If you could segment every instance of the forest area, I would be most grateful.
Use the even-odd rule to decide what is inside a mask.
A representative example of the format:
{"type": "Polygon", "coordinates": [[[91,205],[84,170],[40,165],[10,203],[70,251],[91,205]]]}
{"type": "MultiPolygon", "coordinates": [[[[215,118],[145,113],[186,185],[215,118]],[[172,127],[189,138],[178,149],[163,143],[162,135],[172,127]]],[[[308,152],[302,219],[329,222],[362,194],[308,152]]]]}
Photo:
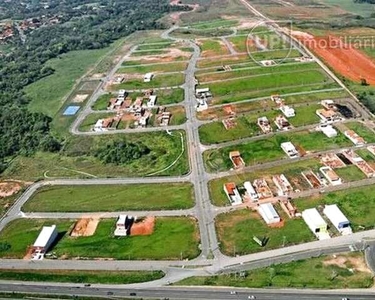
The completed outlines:
{"type": "Polygon", "coordinates": [[[25,1],[10,1],[0,0],[0,20],[9,19],[16,24],[26,19],[37,20],[42,18],[57,19],[58,22],[40,27],[30,32],[26,31],[26,38],[22,39],[14,24],[14,37],[10,42],[12,46],[12,52],[0,56],[0,131],[0,173],[6,169],[8,161],[17,155],[31,155],[38,150],[54,152],[59,151],[64,142],[53,136],[50,131],[51,118],[45,115],[28,111],[26,106],[30,101],[23,91],[24,87],[54,72],[52,68],[44,66],[47,61],[74,50],[100,49],[106,47],[116,40],[139,30],[157,29],[161,27],[157,20],[170,11],[185,9],[184,7],[169,6],[169,1],[139,0],[122,0],[114,1],[106,0],[94,1],[90,0],[42,1],[29,0],[25,1]]]}

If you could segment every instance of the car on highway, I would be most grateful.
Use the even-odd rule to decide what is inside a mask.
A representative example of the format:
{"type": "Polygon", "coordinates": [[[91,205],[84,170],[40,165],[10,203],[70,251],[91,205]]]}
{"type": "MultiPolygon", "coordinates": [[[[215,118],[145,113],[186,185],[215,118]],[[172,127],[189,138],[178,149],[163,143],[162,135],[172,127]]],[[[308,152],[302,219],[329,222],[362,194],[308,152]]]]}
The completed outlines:
{"type": "Polygon", "coordinates": [[[235,291],[231,291],[230,294],[232,295],[236,295],[238,293],[235,291]]]}
{"type": "Polygon", "coordinates": [[[249,299],[253,300],[257,298],[253,295],[249,295],[248,298],[249,299]]]}
{"type": "Polygon", "coordinates": [[[131,292],[130,295],[131,296],[135,296],[138,295],[134,292],[131,292]]]}

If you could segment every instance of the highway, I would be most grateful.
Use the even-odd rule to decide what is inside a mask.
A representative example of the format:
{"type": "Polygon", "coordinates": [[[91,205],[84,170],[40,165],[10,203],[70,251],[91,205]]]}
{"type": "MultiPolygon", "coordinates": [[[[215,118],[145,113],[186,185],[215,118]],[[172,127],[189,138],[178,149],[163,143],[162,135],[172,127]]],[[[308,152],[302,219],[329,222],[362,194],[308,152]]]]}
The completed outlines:
{"type": "Polygon", "coordinates": [[[210,287],[201,288],[197,287],[179,287],[157,288],[158,289],[149,288],[131,289],[112,286],[107,286],[93,285],[89,288],[82,285],[49,284],[48,286],[41,284],[14,283],[14,284],[0,282],[0,290],[12,292],[11,291],[15,290],[26,293],[44,294],[54,294],[84,296],[109,297],[124,297],[150,299],[193,299],[198,300],[202,299],[218,300],[216,299],[231,300],[249,299],[247,298],[252,295],[259,300],[273,300],[277,299],[282,300],[340,300],[344,297],[348,297],[352,300],[367,300],[374,299],[375,294],[374,291],[352,290],[345,291],[335,290],[330,291],[310,290],[262,289],[250,289],[210,287]]]}

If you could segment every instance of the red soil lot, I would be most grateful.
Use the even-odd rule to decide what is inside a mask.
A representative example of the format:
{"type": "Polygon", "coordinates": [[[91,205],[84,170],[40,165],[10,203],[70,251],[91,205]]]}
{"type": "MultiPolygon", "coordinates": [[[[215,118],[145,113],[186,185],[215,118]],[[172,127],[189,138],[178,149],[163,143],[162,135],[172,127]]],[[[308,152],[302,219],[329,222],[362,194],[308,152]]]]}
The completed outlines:
{"type": "Polygon", "coordinates": [[[350,45],[344,43],[337,37],[331,35],[327,37],[315,37],[312,39],[303,39],[302,42],[319,56],[338,73],[351,80],[359,83],[364,77],[368,84],[375,85],[375,63],[367,56],[359,50],[350,45]]]}

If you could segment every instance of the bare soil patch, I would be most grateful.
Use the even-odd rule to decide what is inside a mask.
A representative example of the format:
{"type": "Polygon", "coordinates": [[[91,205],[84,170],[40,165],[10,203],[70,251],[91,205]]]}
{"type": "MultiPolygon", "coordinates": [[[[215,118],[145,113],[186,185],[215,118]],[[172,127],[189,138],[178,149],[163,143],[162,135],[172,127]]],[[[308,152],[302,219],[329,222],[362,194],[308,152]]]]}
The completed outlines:
{"type": "Polygon", "coordinates": [[[76,222],[70,234],[70,236],[75,237],[88,236],[93,236],[95,232],[100,219],[96,218],[82,218],[76,222]]]}
{"type": "Polygon", "coordinates": [[[5,182],[0,182],[0,198],[3,198],[11,196],[14,194],[15,194],[20,191],[22,187],[21,183],[14,181],[3,181],[5,182]]]}
{"type": "Polygon", "coordinates": [[[87,94],[78,94],[73,98],[72,102],[75,103],[80,103],[85,101],[89,95],[87,94]]]}
{"type": "Polygon", "coordinates": [[[326,266],[334,265],[339,267],[342,268],[349,268],[354,270],[355,271],[362,272],[371,273],[370,269],[367,266],[365,261],[363,257],[356,257],[339,255],[338,256],[332,257],[324,261],[323,264],[326,266]]]}
{"type": "Polygon", "coordinates": [[[130,232],[130,236],[145,235],[150,235],[153,233],[154,229],[155,221],[155,217],[147,217],[145,218],[136,220],[131,227],[130,232]]]}

